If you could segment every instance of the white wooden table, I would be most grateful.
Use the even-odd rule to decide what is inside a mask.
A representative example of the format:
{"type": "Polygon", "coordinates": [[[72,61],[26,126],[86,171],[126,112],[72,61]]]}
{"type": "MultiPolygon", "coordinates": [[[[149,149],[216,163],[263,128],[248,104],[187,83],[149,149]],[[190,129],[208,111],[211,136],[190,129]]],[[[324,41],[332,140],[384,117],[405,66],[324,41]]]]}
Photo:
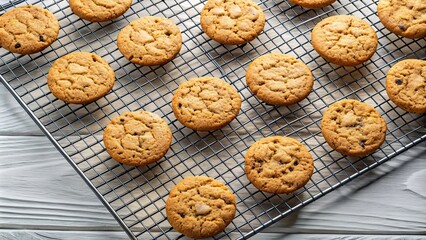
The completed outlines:
{"type": "MultiPolygon", "coordinates": [[[[2,85],[0,85],[0,239],[127,239],[126,235],[100,202],[75,172],[2,85]]],[[[426,144],[422,143],[339,189],[275,224],[253,238],[256,239],[297,239],[426,239],[426,144]]]]}

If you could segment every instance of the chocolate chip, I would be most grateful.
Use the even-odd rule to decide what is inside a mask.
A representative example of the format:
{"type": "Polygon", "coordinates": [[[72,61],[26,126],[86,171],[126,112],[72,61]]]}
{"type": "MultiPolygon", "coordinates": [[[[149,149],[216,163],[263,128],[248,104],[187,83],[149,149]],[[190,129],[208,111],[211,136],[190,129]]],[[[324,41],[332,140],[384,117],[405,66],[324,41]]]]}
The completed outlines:
{"type": "Polygon", "coordinates": [[[395,82],[397,85],[402,85],[403,81],[399,79],[396,79],[395,82]]]}
{"type": "Polygon", "coordinates": [[[41,41],[39,42],[44,42],[44,37],[40,35],[39,40],[41,41]]]}
{"type": "Polygon", "coordinates": [[[400,24],[397,26],[401,29],[399,30],[405,31],[406,30],[405,25],[401,24],[400,24]]]}
{"type": "Polygon", "coordinates": [[[18,43],[14,45],[16,46],[15,47],[16,49],[21,47],[21,45],[22,44],[18,43]]]}
{"type": "Polygon", "coordinates": [[[359,143],[360,146],[364,148],[365,148],[365,144],[366,140],[361,140],[359,143]]]}
{"type": "Polygon", "coordinates": [[[125,120],[121,118],[120,121],[120,122],[124,122],[125,120]]]}

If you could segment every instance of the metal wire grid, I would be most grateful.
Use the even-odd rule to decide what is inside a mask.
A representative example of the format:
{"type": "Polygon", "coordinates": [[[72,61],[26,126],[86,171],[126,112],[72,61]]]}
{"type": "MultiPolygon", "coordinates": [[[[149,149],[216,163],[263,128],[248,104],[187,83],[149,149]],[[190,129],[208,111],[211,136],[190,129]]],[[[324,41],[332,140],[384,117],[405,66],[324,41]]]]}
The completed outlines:
{"type": "Polygon", "coordinates": [[[223,46],[209,39],[202,31],[199,25],[199,13],[204,5],[203,1],[170,0],[166,1],[156,0],[134,2],[131,9],[123,16],[114,21],[103,23],[89,23],[73,15],[66,0],[23,0],[9,2],[0,6],[0,14],[19,5],[33,4],[51,10],[59,20],[61,28],[58,40],[40,54],[26,55],[16,55],[1,49],[0,73],[4,84],[92,189],[122,226],[131,238],[168,238],[183,237],[172,231],[166,219],[164,207],[169,190],[186,175],[205,175],[224,181],[237,196],[237,214],[231,225],[215,238],[245,238],[251,236],[299,208],[319,198],[347,182],[426,139],[426,115],[409,114],[397,108],[389,101],[384,90],[384,79],[388,68],[403,58],[426,59],[425,40],[410,40],[397,37],[383,28],[376,15],[376,1],[339,1],[329,7],[319,10],[306,10],[283,1],[263,0],[259,2],[267,17],[265,31],[255,40],[243,46],[223,46]],[[290,195],[273,195],[260,192],[251,185],[244,175],[243,167],[244,155],[248,147],[259,138],[276,134],[291,136],[306,144],[315,158],[315,170],[311,181],[303,188],[290,195]],[[119,164],[109,157],[102,144],[103,127],[113,118],[124,112],[142,109],[155,112],[167,120],[173,132],[173,143],[165,158],[146,167],[132,167],[119,164]],[[170,106],[172,95],[179,84],[193,77],[209,75],[223,78],[239,91],[243,99],[242,109],[237,119],[223,129],[206,133],[193,131],[184,127],[175,119],[170,106]],[[376,108],[385,118],[389,128],[386,141],[378,151],[366,158],[348,158],[337,153],[327,146],[320,133],[320,122],[322,114],[329,104],[343,98],[352,98],[367,102],[376,108]],[[247,89],[244,78],[247,66],[254,58],[271,51],[293,54],[309,65],[316,79],[313,92],[303,101],[288,107],[268,106],[261,102],[247,89]],[[95,52],[108,61],[116,73],[117,81],[111,93],[96,102],[86,105],[63,104],[50,93],[46,83],[46,75],[54,60],[68,52],[83,51],[95,52]],[[328,16],[337,14],[351,14],[369,21],[378,32],[379,48],[372,60],[353,68],[338,67],[325,62],[312,48],[310,41],[310,31],[316,23],[328,16]],[[155,67],[138,67],[128,62],[117,50],[115,40],[119,30],[131,21],[145,15],[166,16],[179,25],[183,35],[183,47],[179,56],[167,65],[155,67]]]}

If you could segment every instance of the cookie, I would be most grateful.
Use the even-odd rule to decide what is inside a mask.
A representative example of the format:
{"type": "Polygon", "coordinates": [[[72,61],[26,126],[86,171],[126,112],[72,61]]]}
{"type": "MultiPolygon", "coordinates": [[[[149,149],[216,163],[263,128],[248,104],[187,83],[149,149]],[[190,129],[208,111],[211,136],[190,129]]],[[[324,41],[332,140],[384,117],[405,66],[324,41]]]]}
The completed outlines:
{"type": "Polygon", "coordinates": [[[72,11],[78,16],[83,19],[87,20],[91,22],[101,22],[105,21],[112,20],[124,14],[130,7],[132,3],[132,0],[113,0],[115,1],[107,0],[70,0],[69,3],[72,11]]]}
{"type": "Polygon", "coordinates": [[[180,85],[174,94],[172,102],[172,107],[174,114],[181,124],[196,131],[209,131],[219,129],[231,122],[239,113],[242,101],[240,96],[236,90],[229,84],[219,78],[207,77],[198,78],[192,79],[180,85]]]}
{"type": "Polygon", "coordinates": [[[307,97],[312,90],[314,79],[310,70],[303,62],[289,55],[277,53],[270,53],[259,57],[252,62],[249,66],[246,75],[246,81],[250,89],[258,98],[267,103],[273,105],[288,105],[296,103],[307,97]]]}
{"type": "Polygon", "coordinates": [[[180,30],[172,21],[166,18],[151,16],[147,16],[133,21],[119,32],[117,39],[118,49],[130,62],[141,65],[147,66],[162,65],[172,60],[180,51],[182,44],[182,38],[180,30]]]}
{"type": "Polygon", "coordinates": [[[399,62],[393,66],[391,68],[388,72],[386,78],[386,90],[389,97],[395,104],[404,110],[409,112],[421,114],[426,113],[426,60],[408,59],[399,62]]]}
{"type": "Polygon", "coordinates": [[[383,25],[390,31],[400,36],[413,39],[418,38],[426,38],[426,1],[406,0],[380,0],[377,9],[379,18],[383,25]]]}
{"type": "Polygon", "coordinates": [[[375,52],[378,44],[378,39],[375,30],[365,21],[356,17],[347,15],[338,15],[336,16],[328,17],[317,24],[314,28],[311,35],[313,47],[323,58],[332,63],[344,66],[354,66],[362,63],[370,59],[375,52]]]}
{"type": "Polygon", "coordinates": [[[113,159],[124,164],[135,166],[143,166],[159,160],[165,156],[171,144],[172,138],[172,134],[170,129],[166,122],[156,114],[140,110],[141,111],[129,112],[125,113],[114,119],[107,125],[103,135],[103,140],[107,151],[113,159]]]}
{"type": "Polygon", "coordinates": [[[0,18],[0,45],[5,49],[14,53],[23,54],[30,54],[42,51],[53,43],[57,38],[59,31],[59,23],[55,16],[48,10],[32,5],[17,7],[3,14],[0,18]]]}
{"type": "Polygon", "coordinates": [[[337,0],[290,0],[290,2],[301,6],[305,8],[312,9],[317,9],[322,8],[331,4],[335,2],[337,0]]]}
{"type": "Polygon", "coordinates": [[[166,209],[167,219],[174,229],[190,238],[206,238],[214,236],[224,230],[232,221],[236,212],[236,202],[234,194],[222,183],[209,177],[201,176],[191,176],[185,178],[181,181],[172,189],[166,202],[166,209]]]}
{"type": "Polygon", "coordinates": [[[314,164],[312,156],[304,145],[296,140],[288,137],[278,136],[273,136],[261,139],[255,142],[248,150],[245,156],[245,173],[250,182],[258,189],[265,192],[276,194],[290,193],[304,186],[309,180],[313,174],[314,164]]]}
{"type": "Polygon", "coordinates": [[[204,31],[209,37],[218,42],[223,44],[234,45],[243,44],[251,41],[257,37],[263,30],[265,23],[265,16],[261,8],[257,4],[250,0],[209,0],[205,5],[201,13],[201,26],[204,31]]]}
{"type": "Polygon", "coordinates": [[[384,141],[386,136],[387,126],[385,121],[383,118],[374,108],[367,104],[359,101],[346,99],[333,103],[323,114],[321,130],[325,139],[330,146],[338,152],[350,156],[365,156],[371,154],[381,146],[384,141]]]}
{"type": "Polygon", "coordinates": [[[107,94],[113,87],[115,80],[115,73],[106,61],[99,56],[93,53],[83,52],[74,52],[66,55],[56,60],[48,72],[48,86],[54,96],[68,103],[81,104],[86,104],[97,100],[107,94]]]}

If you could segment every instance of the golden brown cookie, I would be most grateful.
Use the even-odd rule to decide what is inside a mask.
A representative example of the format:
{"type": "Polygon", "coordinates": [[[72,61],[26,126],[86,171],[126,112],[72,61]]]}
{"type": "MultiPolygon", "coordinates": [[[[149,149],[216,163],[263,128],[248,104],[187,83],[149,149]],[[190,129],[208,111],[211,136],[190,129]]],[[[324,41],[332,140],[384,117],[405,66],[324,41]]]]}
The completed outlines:
{"type": "Polygon", "coordinates": [[[317,9],[322,8],[331,4],[335,2],[337,0],[289,0],[293,3],[301,6],[305,8],[313,9],[317,9]]]}
{"type": "Polygon", "coordinates": [[[209,0],[205,5],[201,13],[201,26],[206,34],[211,38],[219,43],[232,45],[243,44],[251,41],[257,37],[263,30],[265,23],[265,16],[261,8],[257,4],[250,0],[209,0]]]}
{"type": "Polygon", "coordinates": [[[50,69],[48,75],[48,86],[55,97],[69,103],[82,104],[86,104],[97,100],[107,94],[113,87],[115,80],[115,73],[106,61],[99,56],[93,53],[83,52],[75,52],[64,56],[56,60],[50,69]]]}
{"type": "Polygon", "coordinates": [[[166,18],[151,16],[147,16],[133,21],[119,32],[117,39],[117,42],[119,50],[127,59],[133,63],[146,66],[161,65],[171,61],[180,51],[182,44],[182,38],[180,30],[172,21],[166,18]]]}
{"type": "Polygon", "coordinates": [[[390,31],[396,34],[404,37],[413,39],[418,38],[426,38],[426,1],[422,0],[380,0],[377,9],[379,18],[383,25],[390,31]]]}
{"type": "Polygon", "coordinates": [[[232,221],[236,212],[236,202],[234,194],[222,183],[209,177],[201,176],[190,176],[182,180],[172,189],[166,202],[166,209],[167,219],[175,230],[191,238],[206,238],[214,236],[224,230],[232,221]]]}
{"type": "Polygon", "coordinates": [[[209,131],[219,129],[223,127],[233,120],[239,113],[242,101],[240,96],[236,90],[229,84],[219,78],[207,77],[203,77],[199,78],[195,78],[181,84],[174,94],[172,102],[172,108],[175,116],[183,125],[197,131],[209,131]]]}
{"type": "Polygon", "coordinates": [[[132,3],[132,0],[70,0],[69,3],[72,11],[78,16],[83,19],[87,20],[91,22],[100,22],[105,21],[112,20],[124,14],[130,7],[132,3]]]}
{"type": "Polygon", "coordinates": [[[426,113],[426,60],[408,59],[399,62],[396,64],[388,71],[386,79],[386,90],[389,97],[395,104],[406,111],[414,113],[422,114],[426,113]]]}
{"type": "Polygon", "coordinates": [[[273,136],[261,139],[255,142],[248,150],[245,157],[245,173],[252,184],[257,188],[262,191],[275,194],[290,193],[304,186],[309,180],[313,174],[314,164],[313,159],[307,148],[303,144],[292,138],[280,136],[273,136]]]}
{"type": "Polygon", "coordinates": [[[249,66],[246,75],[246,81],[251,91],[260,99],[268,104],[277,105],[288,105],[296,103],[302,100],[308,96],[312,89],[314,81],[312,74],[308,66],[299,60],[289,55],[277,53],[270,53],[259,57],[252,62],[249,66]]]}
{"type": "Polygon", "coordinates": [[[352,156],[365,156],[371,154],[381,146],[384,141],[386,136],[387,126],[385,121],[381,115],[372,107],[365,103],[354,100],[345,99],[334,103],[324,112],[322,122],[322,133],[325,139],[330,146],[337,151],[345,155],[352,156]]]}
{"type": "Polygon", "coordinates": [[[17,7],[3,14],[0,18],[0,45],[5,49],[15,53],[24,54],[30,54],[42,51],[53,43],[57,38],[59,31],[59,23],[55,16],[48,10],[32,5],[17,7]]]}
{"type": "Polygon", "coordinates": [[[353,16],[345,15],[338,15],[336,16],[328,17],[317,24],[312,31],[312,43],[314,48],[323,58],[332,63],[344,66],[354,66],[362,63],[370,59],[375,52],[378,44],[378,39],[375,31],[368,22],[353,16]]]}
{"type": "Polygon", "coordinates": [[[107,126],[104,132],[103,139],[107,151],[113,159],[124,164],[136,166],[143,166],[159,160],[165,156],[170,146],[172,139],[172,134],[170,129],[166,122],[156,114],[140,110],[141,111],[128,112],[113,119],[107,126]]]}

